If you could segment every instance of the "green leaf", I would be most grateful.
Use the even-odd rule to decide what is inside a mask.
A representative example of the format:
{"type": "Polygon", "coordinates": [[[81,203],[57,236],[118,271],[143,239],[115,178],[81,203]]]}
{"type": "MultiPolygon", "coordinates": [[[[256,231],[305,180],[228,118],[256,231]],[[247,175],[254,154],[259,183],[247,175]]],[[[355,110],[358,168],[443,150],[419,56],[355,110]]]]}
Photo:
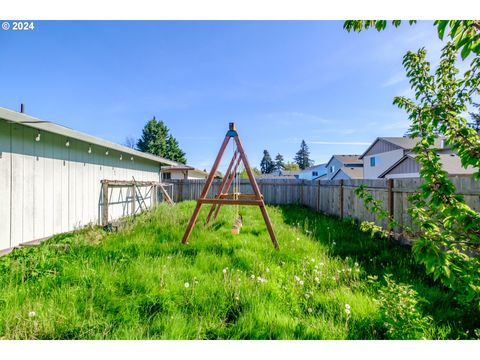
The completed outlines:
{"type": "Polygon", "coordinates": [[[439,20],[434,23],[438,23],[438,27],[437,28],[438,34],[440,39],[443,40],[444,34],[446,27],[447,26],[449,21],[447,20],[439,20]]]}

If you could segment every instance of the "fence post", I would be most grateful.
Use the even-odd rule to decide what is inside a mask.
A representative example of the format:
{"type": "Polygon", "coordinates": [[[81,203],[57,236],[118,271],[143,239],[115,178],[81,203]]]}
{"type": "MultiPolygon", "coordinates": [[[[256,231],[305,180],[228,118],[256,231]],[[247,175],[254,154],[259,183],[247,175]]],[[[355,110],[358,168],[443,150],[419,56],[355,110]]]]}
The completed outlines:
{"type": "Polygon", "coordinates": [[[318,180],[317,183],[317,210],[319,213],[320,209],[320,180],[318,180]]]}
{"type": "Polygon", "coordinates": [[[393,179],[388,179],[387,182],[387,190],[388,198],[387,196],[388,214],[388,230],[391,231],[394,229],[390,226],[390,223],[393,219],[394,213],[394,206],[393,185],[393,179]]]}
{"type": "Polygon", "coordinates": [[[343,219],[344,215],[344,181],[342,178],[340,181],[340,189],[339,194],[340,200],[339,198],[340,204],[340,218],[343,219]]]}
{"type": "Polygon", "coordinates": [[[132,185],[132,215],[135,215],[136,207],[136,194],[135,185],[132,185]]]}
{"type": "Polygon", "coordinates": [[[306,180],[301,180],[301,187],[300,200],[300,204],[303,205],[304,205],[304,181],[306,180]]]}
{"type": "Polygon", "coordinates": [[[102,225],[104,226],[108,224],[108,206],[109,208],[108,199],[108,182],[103,180],[102,185],[102,200],[103,204],[102,213],[102,225]]]}

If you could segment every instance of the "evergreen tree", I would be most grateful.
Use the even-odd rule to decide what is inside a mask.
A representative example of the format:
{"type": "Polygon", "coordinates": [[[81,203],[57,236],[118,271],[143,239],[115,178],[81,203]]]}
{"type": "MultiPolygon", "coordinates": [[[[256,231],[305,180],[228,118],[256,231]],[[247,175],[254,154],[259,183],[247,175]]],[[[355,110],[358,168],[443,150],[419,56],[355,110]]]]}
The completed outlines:
{"type": "MultiPolygon", "coordinates": [[[[480,134],[480,112],[475,113],[471,112],[469,112],[469,114],[471,118],[472,121],[468,123],[468,126],[477,131],[478,134],[480,134]]],[[[478,103],[473,103],[473,106],[478,109],[480,109],[480,104],[478,103]]]]}
{"type": "Polygon", "coordinates": [[[150,153],[174,161],[186,164],[185,153],[180,148],[178,142],[169,132],[169,130],[163,121],[157,121],[154,116],[143,128],[141,137],[137,143],[137,149],[140,151],[150,153]]]}
{"type": "Polygon", "coordinates": [[[279,153],[278,153],[275,158],[275,170],[278,171],[283,170],[285,168],[284,157],[279,153]]]}
{"type": "Polygon", "coordinates": [[[165,157],[171,160],[176,161],[183,164],[186,164],[185,152],[183,152],[179,146],[178,141],[171,135],[169,135],[167,139],[167,150],[166,155],[165,157]]]}
{"type": "Polygon", "coordinates": [[[271,158],[270,154],[269,154],[268,150],[264,150],[263,155],[263,157],[260,164],[261,172],[263,174],[267,174],[273,172],[275,168],[275,164],[271,158]]]}
{"type": "Polygon", "coordinates": [[[305,141],[303,140],[302,140],[300,149],[296,154],[296,155],[294,159],[295,163],[298,164],[299,168],[303,170],[313,165],[314,162],[309,158],[310,153],[307,145],[305,141]]]}

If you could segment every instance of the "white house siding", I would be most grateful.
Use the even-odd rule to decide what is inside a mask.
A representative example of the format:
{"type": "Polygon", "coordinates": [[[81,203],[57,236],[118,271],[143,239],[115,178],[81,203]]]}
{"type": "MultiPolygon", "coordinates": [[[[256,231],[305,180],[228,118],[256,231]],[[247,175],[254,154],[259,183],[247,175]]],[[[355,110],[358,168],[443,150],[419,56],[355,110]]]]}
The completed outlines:
{"type": "MultiPolygon", "coordinates": [[[[98,224],[101,217],[101,179],[120,180],[132,180],[133,175],[137,181],[159,181],[159,163],[152,160],[135,157],[131,161],[131,155],[123,154],[120,161],[121,152],[69,138],[70,147],[65,146],[67,137],[39,130],[24,125],[8,123],[0,118],[0,250],[7,249],[29,241],[40,239],[59,233],[73,230],[91,223],[98,224]],[[34,141],[39,132],[40,142],[34,141]],[[109,155],[104,154],[108,149],[109,155]],[[91,153],[87,152],[90,146],[91,153]]],[[[131,197],[131,189],[121,188],[110,188],[109,197],[112,204],[109,208],[109,219],[112,220],[127,214],[131,211],[131,205],[124,202],[131,197]]],[[[146,198],[146,204],[150,205],[150,198],[146,198]]],[[[148,188],[142,188],[144,195],[148,188]]]]}
{"type": "Polygon", "coordinates": [[[396,162],[403,157],[404,153],[404,149],[398,149],[396,150],[390,151],[382,153],[378,153],[374,155],[367,155],[363,157],[364,165],[363,164],[364,174],[364,179],[375,179],[390,167],[396,162]],[[377,159],[376,166],[372,167],[370,164],[370,157],[376,157],[377,159]]]}

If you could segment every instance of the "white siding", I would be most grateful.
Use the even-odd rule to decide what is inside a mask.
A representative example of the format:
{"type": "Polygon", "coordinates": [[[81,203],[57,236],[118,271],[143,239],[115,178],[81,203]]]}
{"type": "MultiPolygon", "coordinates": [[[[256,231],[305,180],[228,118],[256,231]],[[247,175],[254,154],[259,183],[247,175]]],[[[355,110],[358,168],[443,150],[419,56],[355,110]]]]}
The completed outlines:
{"type": "MultiPolygon", "coordinates": [[[[73,230],[91,223],[99,224],[101,217],[101,179],[132,180],[133,175],[137,181],[159,181],[159,164],[155,161],[135,157],[131,160],[132,155],[123,155],[120,161],[120,151],[108,149],[109,155],[104,155],[107,149],[74,139],[69,139],[57,134],[40,131],[40,141],[34,141],[39,131],[29,127],[17,124],[12,124],[0,119],[0,251],[30,241],[40,239],[59,233],[73,230]],[[67,139],[71,146],[66,146],[67,139]]],[[[113,203],[109,210],[109,219],[112,220],[131,213],[131,189],[110,189],[110,198],[113,203]]],[[[147,206],[151,206],[151,193],[145,199],[147,206]]],[[[148,188],[141,188],[143,196],[148,192],[148,188]]]]}
{"type": "Polygon", "coordinates": [[[11,176],[10,167],[11,169],[11,154],[10,129],[11,125],[0,120],[0,249],[5,249],[10,247],[10,220],[11,222],[10,211],[11,207],[10,200],[11,176]]]}

